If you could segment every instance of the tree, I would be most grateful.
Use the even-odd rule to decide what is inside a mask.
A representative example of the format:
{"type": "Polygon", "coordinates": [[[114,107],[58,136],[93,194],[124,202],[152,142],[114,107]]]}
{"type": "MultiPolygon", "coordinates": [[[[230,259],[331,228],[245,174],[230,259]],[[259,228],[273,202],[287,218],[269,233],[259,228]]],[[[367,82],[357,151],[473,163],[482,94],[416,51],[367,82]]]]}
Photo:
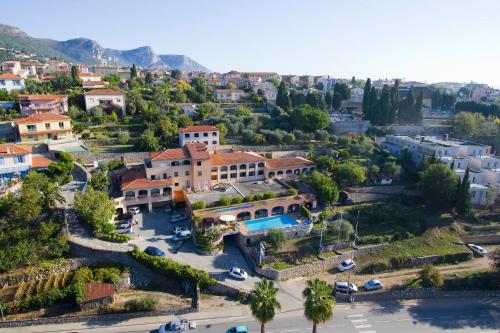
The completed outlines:
{"type": "Polygon", "coordinates": [[[331,172],[334,168],[335,164],[335,160],[330,156],[326,155],[322,155],[315,159],[315,161],[317,166],[319,170],[324,171],[329,171],[331,172]]]}
{"type": "Polygon", "coordinates": [[[355,230],[351,223],[347,220],[343,219],[342,221],[339,219],[337,219],[332,222],[330,229],[333,235],[338,236],[340,231],[340,239],[343,240],[349,240],[350,235],[354,234],[355,230]]]}
{"type": "Polygon", "coordinates": [[[122,145],[127,144],[130,139],[130,135],[128,131],[120,131],[117,135],[117,139],[118,143],[122,145]]]}
{"type": "Polygon", "coordinates": [[[237,105],[233,110],[233,114],[234,114],[241,117],[244,116],[252,116],[253,114],[252,109],[249,107],[242,105],[237,105]]]}
{"type": "Polygon", "coordinates": [[[268,233],[266,240],[271,246],[273,250],[273,251],[277,251],[281,249],[286,242],[287,238],[287,236],[285,232],[281,229],[270,229],[268,233]]]}
{"type": "Polygon", "coordinates": [[[388,161],[384,163],[382,170],[384,174],[388,177],[393,178],[395,178],[399,176],[401,172],[401,166],[400,166],[393,161],[388,161]]]}
{"type": "Polygon", "coordinates": [[[315,130],[327,128],[330,122],[329,117],[327,113],[315,108],[309,105],[300,105],[294,109],[291,113],[291,119],[293,124],[295,128],[301,129],[307,131],[314,132],[315,130]]]}
{"type": "Polygon", "coordinates": [[[281,305],[277,300],[277,296],[279,289],[274,286],[274,282],[266,279],[263,279],[255,284],[255,288],[251,295],[250,300],[250,308],[253,316],[259,320],[261,324],[261,333],[265,333],[265,324],[273,319],[275,315],[276,310],[281,309],[281,305]]]}
{"type": "Polygon", "coordinates": [[[42,191],[44,206],[48,209],[53,211],[56,207],[57,209],[57,204],[61,204],[65,202],[65,198],[62,196],[60,187],[55,183],[49,182],[45,188],[42,191]]]}
{"type": "Polygon", "coordinates": [[[427,287],[433,287],[438,288],[443,285],[444,279],[444,278],[442,274],[437,268],[430,264],[426,264],[419,273],[419,277],[421,281],[422,286],[427,287]]]}
{"type": "Polygon", "coordinates": [[[308,104],[312,107],[318,109],[324,109],[324,103],[322,97],[319,93],[313,92],[309,92],[306,96],[305,102],[308,104]]]}
{"type": "Polygon", "coordinates": [[[137,78],[138,75],[136,66],[137,65],[133,64],[131,69],[130,74],[131,79],[137,78]]]}
{"type": "Polygon", "coordinates": [[[426,170],[420,173],[420,181],[418,185],[422,192],[424,200],[428,206],[437,210],[448,210],[452,208],[455,202],[455,197],[458,179],[458,176],[444,164],[439,163],[429,165],[426,170]]]}
{"type": "Polygon", "coordinates": [[[89,224],[94,230],[95,234],[104,233],[109,233],[113,231],[113,225],[109,222],[113,216],[115,209],[114,203],[112,199],[109,199],[108,193],[94,190],[91,186],[84,192],[77,192],[75,195],[75,200],[74,205],[76,214],[80,217],[83,222],[89,224]]]}
{"type": "Polygon", "coordinates": [[[369,121],[369,111],[371,88],[371,80],[372,79],[368,78],[365,84],[364,88],[364,92],[362,102],[362,109],[364,117],[364,119],[368,119],[369,121]]]}
{"type": "Polygon", "coordinates": [[[317,325],[325,322],[329,320],[333,317],[333,312],[335,304],[335,301],[332,295],[333,291],[331,287],[324,281],[317,279],[306,281],[306,287],[303,292],[303,295],[306,299],[304,305],[304,314],[307,319],[313,322],[312,333],[317,333],[317,325]]]}
{"type": "Polygon", "coordinates": [[[315,192],[319,200],[326,205],[333,205],[338,199],[339,193],[338,188],[335,182],[329,177],[317,171],[313,171],[311,175],[304,180],[311,185],[315,192]]]}
{"type": "Polygon", "coordinates": [[[137,148],[143,151],[155,151],[160,149],[160,145],[158,139],[151,130],[147,129],[136,139],[135,145],[137,148]]]}
{"type": "Polygon", "coordinates": [[[348,161],[343,163],[339,163],[334,167],[333,172],[335,179],[341,184],[350,186],[357,185],[363,183],[366,179],[366,170],[360,165],[352,161],[348,161]]]}
{"type": "Polygon", "coordinates": [[[341,100],[346,100],[351,98],[351,91],[347,84],[343,83],[335,83],[334,88],[334,93],[338,93],[340,96],[341,100]]]}
{"type": "Polygon", "coordinates": [[[422,123],[423,115],[422,111],[423,109],[423,92],[420,92],[416,99],[415,106],[413,111],[412,118],[414,124],[420,124],[422,123]]]}
{"type": "Polygon", "coordinates": [[[145,80],[144,78],[145,83],[150,85],[151,83],[152,85],[154,78],[153,80],[153,76],[152,73],[148,72],[147,72],[145,76],[145,80]]]}
{"type": "Polygon", "coordinates": [[[91,177],[90,186],[97,191],[100,191],[107,192],[109,185],[109,180],[105,171],[97,171],[99,172],[94,172],[91,177]]]}
{"type": "Polygon", "coordinates": [[[81,78],[78,75],[78,69],[77,67],[73,65],[71,68],[71,79],[73,83],[73,86],[81,86],[82,82],[81,78]]]}
{"type": "Polygon", "coordinates": [[[285,82],[281,80],[280,86],[279,84],[276,100],[276,105],[287,111],[291,109],[291,102],[290,98],[288,94],[288,88],[285,82]]]}
{"type": "Polygon", "coordinates": [[[456,197],[456,210],[458,214],[462,215],[466,215],[470,214],[472,210],[471,203],[471,196],[469,191],[470,187],[470,170],[468,166],[465,173],[465,174],[461,182],[458,181],[456,197]]]}

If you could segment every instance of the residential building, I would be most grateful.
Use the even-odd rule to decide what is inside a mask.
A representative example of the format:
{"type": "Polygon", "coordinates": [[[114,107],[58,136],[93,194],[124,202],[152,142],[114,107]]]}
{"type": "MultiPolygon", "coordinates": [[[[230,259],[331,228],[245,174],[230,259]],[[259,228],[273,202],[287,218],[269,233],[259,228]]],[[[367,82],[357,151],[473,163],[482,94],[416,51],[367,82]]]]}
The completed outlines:
{"type": "Polygon", "coordinates": [[[78,72],[78,77],[83,81],[81,82],[94,81],[101,81],[101,75],[100,73],[96,73],[88,72],[84,73],[80,72],[79,74],[78,72]]]}
{"type": "Polygon", "coordinates": [[[19,74],[21,71],[21,62],[19,61],[6,61],[2,62],[1,66],[4,73],[9,74],[19,75],[19,74]]]}
{"type": "Polygon", "coordinates": [[[197,104],[189,103],[176,103],[176,106],[180,108],[183,112],[185,114],[191,117],[195,116],[197,108],[197,104]]]}
{"type": "Polygon", "coordinates": [[[270,102],[275,102],[277,97],[277,88],[275,87],[273,82],[267,81],[263,81],[259,79],[259,80],[251,82],[251,87],[253,92],[257,94],[260,91],[262,91],[265,98],[270,102]]]}
{"type": "Polygon", "coordinates": [[[68,99],[67,95],[44,94],[42,95],[19,95],[19,103],[21,114],[24,116],[28,116],[32,114],[41,113],[49,113],[60,114],[68,112],[68,99]]]}
{"type": "Polygon", "coordinates": [[[25,118],[17,119],[16,122],[19,136],[21,142],[42,142],[49,139],[58,139],[67,138],[72,136],[72,129],[69,117],[51,113],[35,113],[25,118]]]}
{"type": "Polygon", "coordinates": [[[467,159],[470,164],[471,168],[473,168],[477,170],[484,169],[499,169],[500,167],[500,158],[496,156],[490,155],[480,155],[478,156],[468,156],[467,159]]]}
{"type": "Polygon", "coordinates": [[[113,74],[117,76],[118,76],[119,80],[123,82],[130,79],[130,68],[126,67],[122,67],[115,65],[116,66],[110,65],[93,65],[95,66],[91,66],[90,71],[94,73],[97,73],[102,75],[106,75],[113,74]]]}
{"type": "Polygon", "coordinates": [[[24,85],[24,80],[21,76],[12,74],[1,74],[0,77],[0,90],[6,90],[10,92],[14,90],[23,90],[25,86],[24,85]]]}
{"type": "Polygon", "coordinates": [[[214,126],[209,126],[204,125],[200,126],[192,126],[185,128],[179,128],[179,145],[182,147],[189,143],[204,143],[210,151],[217,150],[219,147],[219,129],[214,126]]]}
{"type": "Polygon", "coordinates": [[[21,61],[20,63],[21,71],[25,73],[27,78],[28,77],[33,78],[37,78],[37,70],[35,64],[31,63],[33,62],[25,61],[21,61]]]}
{"type": "Polygon", "coordinates": [[[0,144],[0,184],[1,189],[5,189],[5,181],[22,178],[32,169],[45,169],[52,161],[44,156],[36,154],[33,154],[29,148],[14,144],[0,144]]]}
{"type": "Polygon", "coordinates": [[[101,81],[93,81],[90,80],[86,81],[82,81],[82,87],[85,89],[102,89],[107,87],[108,83],[109,82],[101,81]]]}
{"type": "Polygon", "coordinates": [[[235,102],[239,101],[245,97],[249,95],[248,93],[243,90],[233,89],[217,89],[215,92],[217,101],[222,102],[235,102]]]}
{"type": "Polygon", "coordinates": [[[95,107],[99,107],[106,111],[121,110],[122,115],[125,116],[126,112],[125,95],[123,91],[119,90],[111,89],[95,89],[84,93],[86,109],[87,112],[89,112],[95,107]]]}

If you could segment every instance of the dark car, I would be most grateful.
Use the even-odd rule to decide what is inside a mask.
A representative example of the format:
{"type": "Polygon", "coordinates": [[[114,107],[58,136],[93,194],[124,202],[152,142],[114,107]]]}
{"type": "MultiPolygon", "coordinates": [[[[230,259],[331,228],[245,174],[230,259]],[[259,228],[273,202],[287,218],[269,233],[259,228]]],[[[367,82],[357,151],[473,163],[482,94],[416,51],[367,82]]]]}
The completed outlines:
{"type": "Polygon", "coordinates": [[[149,246],[143,251],[147,254],[152,256],[156,256],[165,257],[165,253],[160,249],[155,247],[149,246]]]}
{"type": "Polygon", "coordinates": [[[132,213],[128,212],[124,214],[118,214],[116,218],[115,217],[115,221],[126,220],[132,220],[134,219],[134,215],[132,213]]]}

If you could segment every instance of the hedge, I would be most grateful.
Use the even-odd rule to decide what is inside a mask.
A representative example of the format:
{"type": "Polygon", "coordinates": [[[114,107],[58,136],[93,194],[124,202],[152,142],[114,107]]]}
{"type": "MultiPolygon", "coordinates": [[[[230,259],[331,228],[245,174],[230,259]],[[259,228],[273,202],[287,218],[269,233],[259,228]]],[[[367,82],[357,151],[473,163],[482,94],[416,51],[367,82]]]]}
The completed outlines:
{"type": "Polygon", "coordinates": [[[196,269],[188,265],[180,264],[169,258],[154,256],[149,255],[143,252],[136,246],[134,246],[134,250],[129,254],[138,261],[156,272],[163,275],[167,278],[173,279],[181,283],[188,280],[193,285],[197,285],[202,289],[206,289],[207,287],[216,283],[215,279],[210,276],[207,272],[196,269]]]}
{"type": "Polygon", "coordinates": [[[97,233],[96,236],[99,239],[106,241],[114,242],[119,243],[125,243],[131,240],[133,238],[132,237],[114,232],[110,232],[112,233],[97,233]]]}

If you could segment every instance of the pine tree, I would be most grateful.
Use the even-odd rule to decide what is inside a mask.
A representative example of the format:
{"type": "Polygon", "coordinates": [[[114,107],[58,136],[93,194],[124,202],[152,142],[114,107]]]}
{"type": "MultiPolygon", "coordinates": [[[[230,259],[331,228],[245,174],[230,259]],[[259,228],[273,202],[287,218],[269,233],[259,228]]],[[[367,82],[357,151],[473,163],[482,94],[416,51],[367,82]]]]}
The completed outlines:
{"type": "Polygon", "coordinates": [[[136,78],[137,78],[137,69],[135,64],[133,64],[131,69],[130,74],[131,79],[136,78]]]}
{"type": "Polygon", "coordinates": [[[276,100],[276,105],[287,111],[291,109],[291,103],[290,98],[288,95],[288,88],[285,83],[285,82],[281,81],[280,86],[279,84],[276,100]]]}
{"type": "Polygon", "coordinates": [[[470,188],[470,180],[469,182],[470,174],[470,170],[468,166],[466,171],[461,183],[459,182],[457,193],[456,208],[457,213],[461,215],[468,215],[472,211],[471,202],[471,198],[469,190],[470,188]]]}
{"type": "Polygon", "coordinates": [[[362,110],[364,115],[364,119],[371,119],[368,117],[369,111],[369,103],[371,91],[371,80],[372,79],[368,78],[365,84],[363,97],[362,104],[362,110]]]}

